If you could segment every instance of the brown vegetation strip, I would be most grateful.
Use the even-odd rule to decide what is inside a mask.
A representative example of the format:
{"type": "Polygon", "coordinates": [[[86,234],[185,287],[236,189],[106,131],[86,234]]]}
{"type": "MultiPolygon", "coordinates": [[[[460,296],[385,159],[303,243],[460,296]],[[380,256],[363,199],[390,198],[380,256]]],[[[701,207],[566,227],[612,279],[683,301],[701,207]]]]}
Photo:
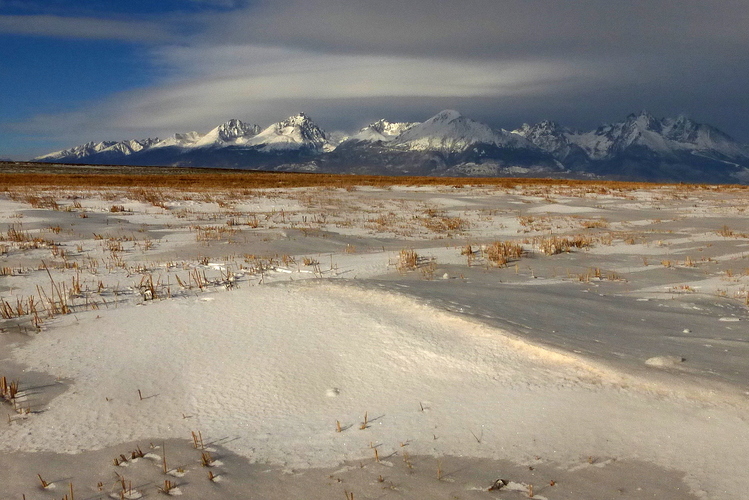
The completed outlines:
{"type": "MultiPolygon", "coordinates": [[[[190,189],[241,189],[264,188],[321,187],[343,188],[359,186],[385,187],[390,186],[488,186],[506,188],[529,186],[572,186],[586,188],[597,186],[615,190],[632,190],[658,186],[653,183],[530,178],[474,178],[354,175],[247,171],[236,171],[163,167],[103,167],[40,165],[24,164],[21,170],[5,168],[0,169],[0,189],[23,186],[44,188],[48,187],[95,188],[118,187],[156,187],[190,189]]],[[[684,185],[684,189],[706,187],[694,185],[684,185]]],[[[748,186],[731,186],[745,190],[748,186]]]]}

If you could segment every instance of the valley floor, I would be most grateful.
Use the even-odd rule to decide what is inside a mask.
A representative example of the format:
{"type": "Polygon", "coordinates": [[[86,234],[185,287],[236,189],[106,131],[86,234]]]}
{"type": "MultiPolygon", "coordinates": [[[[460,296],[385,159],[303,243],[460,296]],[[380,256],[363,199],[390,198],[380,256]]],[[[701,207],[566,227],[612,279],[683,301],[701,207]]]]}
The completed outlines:
{"type": "Polygon", "coordinates": [[[158,498],[162,492],[189,498],[347,498],[736,499],[749,490],[749,310],[749,192],[739,187],[625,186],[563,182],[509,185],[420,185],[252,188],[12,186],[0,194],[0,377],[5,377],[0,463],[1,498],[158,498]]]}

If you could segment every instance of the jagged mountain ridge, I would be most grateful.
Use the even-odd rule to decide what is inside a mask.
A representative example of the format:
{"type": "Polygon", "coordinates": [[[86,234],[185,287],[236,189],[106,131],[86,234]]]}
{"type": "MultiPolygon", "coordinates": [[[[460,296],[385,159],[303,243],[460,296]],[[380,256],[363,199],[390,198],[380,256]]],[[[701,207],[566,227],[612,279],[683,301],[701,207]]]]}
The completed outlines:
{"type": "Polygon", "coordinates": [[[663,154],[672,154],[684,151],[705,152],[713,152],[731,158],[749,158],[749,148],[736,142],[728,135],[709,125],[697,123],[685,117],[657,119],[645,111],[638,114],[631,114],[622,122],[604,125],[593,131],[584,132],[565,128],[552,121],[544,121],[532,126],[525,124],[513,132],[524,137],[537,146],[561,159],[581,150],[592,160],[606,160],[625,152],[630,148],[641,147],[663,154]]]}
{"type": "Polygon", "coordinates": [[[463,116],[459,112],[452,110],[445,110],[424,122],[413,126],[404,131],[392,141],[392,147],[420,151],[440,151],[448,153],[463,151],[476,144],[483,144],[501,147],[532,148],[533,146],[522,138],[504,130],[496,130],[484,124],[463,116]]]}
{"type": "Polygon", "coordinates": [[[601,176],[628,179],[663,181],[718,182],[749,182],[749,148],[712,126],[698,123],[685,117],[657,119],[645,111],[627,116],[622,122],[603,125],[592,131],[582,131],[565,128],[554,122],[546,121],[533,125],[525,124],[513,132],[524,137],[543,150],[549,153],[573,171],[583,171],[601,176]]]}
{"type": "Polygon", "coordinates": [[[61,159],[68,161],[72,161],[78,159],[84,159],[98,154],[107,153],[126,156],[152,147],[160,139],[148,138],[149,139],[116,141],[91,142],[65,150],[48,154],[35,158],[38,161],[55,161],[61,159]]]}
{"type": "Polygon", "coordinates": [[[703,182],[749,182],[749,148],[712,126],[698,123],[684,117],[656,119],[646,112],[630,115],[620,122],[603,125],[591,131],[569,129],[549,120],[510,131],[497,129],[463,116],[458,111],[446,110],[421,123],[378,120],[348,137],[338,133],[328,134],[303,113],[263,128],[233,119],[204,134],[193,132],[178,134],[163,140],[151,139],[90,143],[40,157],[35,160],[74,163],[189,166],[400,175],[512,175],[598,177],[637,180],[703,182]]]}
{"type": "Polygon", "coordinates": [[[353,141],[378,142],[389,142],[391,141],[407,130],[418,124],[418,122],[391,122],[385,119],[381,119],[361,129],[356,134],[346,139],[353,141]]]}

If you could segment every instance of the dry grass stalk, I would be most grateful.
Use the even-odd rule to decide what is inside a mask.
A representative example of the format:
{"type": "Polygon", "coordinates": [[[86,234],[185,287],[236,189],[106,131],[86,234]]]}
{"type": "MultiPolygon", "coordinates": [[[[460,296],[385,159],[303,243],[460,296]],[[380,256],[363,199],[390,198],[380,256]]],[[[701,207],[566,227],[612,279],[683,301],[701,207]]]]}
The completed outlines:
{"type": "Polygon", "coordinates": [[[48,267],[44,261],[42,261],[43,268],[47,273],[51,283],[52,292],[52,296],[49,300],[50,306],[53,311],[58,311],[62,314],[69,314],[71,311],[69,306],[67,302],[67,296],[62,294],[62,293],[52,277],[48,267]],[[56,304],[54,297],[55,293],[56,293],[59,300],[56,304]]]}
{"type": "Polygon", "coordinates": [[[140,281],[139,288],[144,299],[145,300],[154,300],[158,298],[157,290],[159,283],[155,284],[152,275],[148,274],[147,276],[143,276],[140,281]]]}
{"type": "Polygon", "coordinates": [[[209,452],[205,451],[201,454],[201,465],[204,467],[211,467],[213,464],[214,460],[210,454],[209,452]]]}
{"type": "Polygon", "coordinates": [[[342,433],[342,428],[340,423],[337,419],[336,421],[336,432],[340,433],[341,431],[342,433]]]}
{"type": "Polygon", "coordinates": [[[204,446],[202,436],[202,434],[199,430],[197,434],[193,431],[191,431],[192,436],[193,440],[194,448],[199,449],[204,449],[204,446]]]}
{"type": "Polygon", "coordinates": [[[472,264],[474,253],[472,246],[469,243],[461,248],[461,252],[460,255],[465,255],[467,258],[467,265],[470,267],[472,264]]]}
{"type": "Polygon", "coordinates": [[[171,494],[171,492],[177,485],[171,481],[169,480],[164,480],[164,485],[158,488],[160,493],[167,494],[171,494]]]}
{"type": "Polygon", "coordinates": [[[10,402],[11,402],[17,397],[18,391],[19,382],[15,380],[9,382],[4,375],[0,379],[0,397],[10,402]]]}
{"type": "Polygon", "coordinates": [[[41,484],[41,487],[44,489],[48,488],[50,485],[51,484],[44,480],[40,474],[37,474],[41,484]]]}
{"type": "Polygon", "coordinates": [[[368,426],[368,414],[369,413],[365,412],[364,419],[360,426],[360,430],[363,430],[367,428],[368,426]]]}

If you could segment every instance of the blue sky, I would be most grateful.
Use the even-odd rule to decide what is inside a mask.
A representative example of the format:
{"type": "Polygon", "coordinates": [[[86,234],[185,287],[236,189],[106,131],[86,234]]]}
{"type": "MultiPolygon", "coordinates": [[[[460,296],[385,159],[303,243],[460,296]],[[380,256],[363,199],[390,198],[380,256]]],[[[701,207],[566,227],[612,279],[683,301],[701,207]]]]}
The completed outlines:
{"type": "Polygon", "coordinates": [[[205,131],[233,117],[264,126],[303,110],[327,130],[352,130],[382,117],[394,120],[421,121],[447,107],[499,127],[510,128],[542,119],[553,119],[570,126],[590,128],[646,108],[658,117],[685,114],[698,121],[710,123],[749,143],[749,94],[744,90],[749,74],[749,1],[587,0],[432,0],[348,2],[341,0],[130,0],[126,1],[80,0],[0,0],[0,158],[24,159],[89,141],[152,137],[193,130],[205,131]]]}

